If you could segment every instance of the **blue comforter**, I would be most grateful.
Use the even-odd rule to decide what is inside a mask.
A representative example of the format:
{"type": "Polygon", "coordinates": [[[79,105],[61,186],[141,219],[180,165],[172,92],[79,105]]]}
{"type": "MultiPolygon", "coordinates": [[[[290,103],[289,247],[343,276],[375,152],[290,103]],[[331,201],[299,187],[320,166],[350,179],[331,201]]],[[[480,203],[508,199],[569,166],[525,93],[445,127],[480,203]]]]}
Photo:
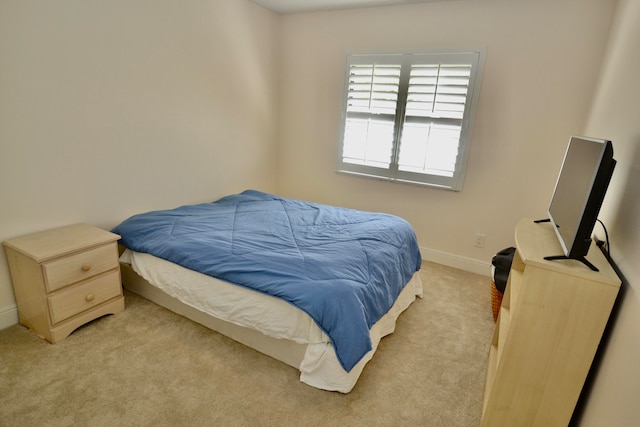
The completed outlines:
{"type": "Polygon", "coordinates": [[[121,243],[131,250],[150,254],[196,271],[284,299],[309,314],[332,341],[339,361],[347,373],[371,348],[369,328],[388,311],[405,285],[420,267],[421,259],[415,235],[410,225],[403,219],[388,214],[371,213],[283,198],[248,189],[243,193],[222,198],[215,202],[180,207],[172,210],[156,211],[133,216],[112,230],[122,236],[121,243]]]}

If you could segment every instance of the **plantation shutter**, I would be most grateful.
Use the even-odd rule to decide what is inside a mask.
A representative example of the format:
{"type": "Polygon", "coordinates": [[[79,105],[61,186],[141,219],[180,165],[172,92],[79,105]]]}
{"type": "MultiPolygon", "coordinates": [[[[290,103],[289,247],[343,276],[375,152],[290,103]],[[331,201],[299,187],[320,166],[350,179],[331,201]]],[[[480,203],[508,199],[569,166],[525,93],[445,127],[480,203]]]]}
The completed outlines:
{"type": "Polygon", "coordinates": [[[471,68],[470,64],[419,64],[411,66],[402,136],[400,144],[399,170],[453,177],[455,172],[458,154],[461,129],[467,98],[471,68]]]}
{"type": "Polygon", "coordinates": [[[343,151],[343,161],[350,163],[377,167],[388,168],[391,162],[394,143],[395,120],[397,107],[400,73],[401,68],[399,64],[352,64],[349,68],[349,77],[343,151]]]}
{"type": "Polygon", "coordinates": [[[461,186],[468,149],[470,110],[480,52],[424,54],[348,55],[345,86],[345,96],[338,165],[340,171],[394,180],[427,184],[458,190],[461,186]]]}

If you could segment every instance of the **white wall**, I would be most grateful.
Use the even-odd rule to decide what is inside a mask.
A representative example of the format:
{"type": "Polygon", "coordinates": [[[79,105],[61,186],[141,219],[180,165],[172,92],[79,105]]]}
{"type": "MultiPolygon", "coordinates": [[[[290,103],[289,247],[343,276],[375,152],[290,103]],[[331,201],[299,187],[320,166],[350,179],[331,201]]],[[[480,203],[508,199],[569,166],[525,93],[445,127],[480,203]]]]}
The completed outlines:
{"type": "MultiPolygon", "coordinates": [[[[640,155],[640,123],[638,119],[640,108],[640,54],[640,3],[636,0],[619,0],[596,97],[586,127],[586,133],[608,138],[613,141],[615,156],[618,162],[600,217],[609,229],[613,258],[619,266],[626,280],[619,303],[619,313],[616,317],[592,388],[582,418],[581,426],[637,426],[640,419],[640,407],[637,402],[640,391],[640,269],[640,155]]],[[[601,229],[597,228],[600,239],[605,237],[601,229]]]]}
{"type": "MultiPolygon", "coordinates": [[[[133,213],[205,201],[250,187],[275,192],[278,54],[277,49],[278,16],[245,0],[134,0],[56,0],[2,0],[0,10],[0,241],[23,234],[79,221],[110,228],[133,213]]],[[[5,256],[0,256],[0,327],[17,319],[5,256]]]]}
{"type": "Polygon", "coordinates": [[[496,251],[513,244],[513,228],[521,217],[543,218],[545,214],[569,136],[583,130],[603,56],[614,3],[608,0],[549,0],[527,1],[497,0],[461,0],[410,5],[291,15],[282,18],[282,55],[278,189],[282,194],[363,209],[383,211],[400,215],[410,221],[415,228],[426,257],[453,264],[459,262],[489,274],[488,264],[496,251]],[[488,49],[464,189],[457,192],[370,180],[335,173],[336,149],[343,82],[344,54],[350,51],[444,48],[483,46],[488,49]],[[484,249],[473,247],[475,233],[487,234],[484,249]]]}

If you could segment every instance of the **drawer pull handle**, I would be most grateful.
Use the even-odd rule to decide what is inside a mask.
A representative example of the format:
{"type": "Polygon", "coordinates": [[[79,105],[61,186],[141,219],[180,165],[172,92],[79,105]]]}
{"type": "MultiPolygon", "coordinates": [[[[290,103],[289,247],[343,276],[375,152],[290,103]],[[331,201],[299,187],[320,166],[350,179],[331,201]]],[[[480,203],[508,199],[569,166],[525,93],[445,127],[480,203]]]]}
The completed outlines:
{"type": "Polygon", "coordinates": [[[95,296],[92,294],[88,294],[85,298],[87,302],[92,302],[94,300],[95,296]]]}
{"type": "Polygon", "coordinates": [[[81,268],[83,270],[81,271],[88,272],[91,268],[91,264],[87,263],[86,263],[84,264],[83,264],[81,268]]]}

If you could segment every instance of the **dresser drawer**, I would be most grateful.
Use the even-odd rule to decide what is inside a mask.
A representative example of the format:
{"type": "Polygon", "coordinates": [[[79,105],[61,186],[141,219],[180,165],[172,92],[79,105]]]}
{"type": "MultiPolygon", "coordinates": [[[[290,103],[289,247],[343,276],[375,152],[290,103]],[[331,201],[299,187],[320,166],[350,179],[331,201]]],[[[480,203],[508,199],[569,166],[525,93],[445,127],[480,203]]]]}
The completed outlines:
{"type": "Polygon", "coordinates": [[[52,324],[56,324],[75,315],[120,295],[122,291],[119,270],[116,270],[94,278],[51,296],[47,297],[49,304],[52,324]]]}
{"type": "Polygon", "coordinates": [[[43,273],[45,277],[45,282],[48,293],[68,285],[88,278],[117,267],[119,265],[117,247],[115,242],[80,253],[55,260],[43,264],[43,273]]]}

